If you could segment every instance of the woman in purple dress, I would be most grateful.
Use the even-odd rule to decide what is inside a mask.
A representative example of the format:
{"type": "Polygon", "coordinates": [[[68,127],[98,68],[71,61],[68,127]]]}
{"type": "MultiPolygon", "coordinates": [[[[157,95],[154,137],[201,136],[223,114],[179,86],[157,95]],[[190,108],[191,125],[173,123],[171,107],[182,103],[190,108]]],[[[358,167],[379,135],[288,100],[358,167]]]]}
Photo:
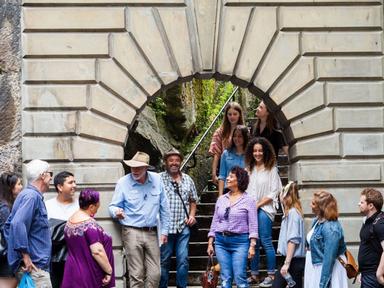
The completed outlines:
{"type": "Polygon", "coordinates": [[[68,255],[65,267],[62,288],[70,288],[75,287],[84,288],[115,287],[114,262],[112,250],[112,239],[96,221],[93,217],[100,206],[99,197],[99,192],[88,188],[81,191],[79,198],[79,203],[80,209],[71,216],[68,221],[64,230],[65,238],[68,250],[68,255]]]}

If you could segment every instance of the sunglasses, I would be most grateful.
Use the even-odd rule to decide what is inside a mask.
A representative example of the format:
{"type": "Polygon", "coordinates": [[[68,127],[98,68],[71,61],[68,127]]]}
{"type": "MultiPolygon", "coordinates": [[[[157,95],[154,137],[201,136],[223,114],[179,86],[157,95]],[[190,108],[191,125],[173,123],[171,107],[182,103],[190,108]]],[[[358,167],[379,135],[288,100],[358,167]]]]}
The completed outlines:
{"type": "Polygon", "coordinates": [[[225,210],[224,217],[225,220],[228,220],[229,217],[230,207],[229,205],[225,210]]]}

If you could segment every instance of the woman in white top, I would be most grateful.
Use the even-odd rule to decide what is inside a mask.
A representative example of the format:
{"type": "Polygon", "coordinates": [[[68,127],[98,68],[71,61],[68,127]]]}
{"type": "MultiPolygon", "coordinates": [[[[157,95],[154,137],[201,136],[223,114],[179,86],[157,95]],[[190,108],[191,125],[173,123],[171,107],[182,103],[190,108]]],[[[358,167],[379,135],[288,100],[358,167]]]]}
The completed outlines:
{"type": "Polygon", "coordinates": [[[247,168],[250,174],[250,182],[247,191],[248,194],[255,198],[258,211],[259,234],[259,238],[257,242],[256,253],[254,257],[251,261],[251,276],[249,279],[250,284],[259,282],[259,260],[260,256],[259,251],[260,241],[266,253],[267,267],[267,271],[268,275],[260,285],[260,287],[271,287],[273,282],[276,266],[276,257],[274,248],[272,244],[272,224],[276,213],[277,197],[282,188],[282,184],[278,172],[276,165],[276,156],[272,145],[266,138],[260,137],[256,137],[247,145],[245,160],[247,168]]]}

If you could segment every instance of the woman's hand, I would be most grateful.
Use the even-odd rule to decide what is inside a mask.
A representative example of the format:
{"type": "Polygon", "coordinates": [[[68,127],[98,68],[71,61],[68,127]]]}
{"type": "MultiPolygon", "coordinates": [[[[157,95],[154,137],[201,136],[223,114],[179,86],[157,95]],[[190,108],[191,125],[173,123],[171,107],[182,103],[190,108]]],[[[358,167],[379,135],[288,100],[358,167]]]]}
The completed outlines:
{"type": "Polygon", "coordinates": [[[289,265],[288,263],[284,263],[284,264],[281,268],[280,272],[282,276],[284,276],[288,273],[289,265]]]}
{"type": "Polygon", "coordinates": [[[208,256],[212,256],[214,253],[214,248],[212,243],[208,243],[208,245],[207,252],[208,256]]]}
{"type": "Polygon", "coordinates": [[[102,280],[102,285],[105,286],[109,284],[111,280],[111,275],[106,274],[102,280]]]}
{"type": "Polygon", "coordinates": [[[254,257],[255,253],[255,246],[251,245],[249,248],[248,253],[248,259],[252,259],[254,257]]]}
{"type": "Polygon", "coordinates": [[[218,185],[218,178],[216,174],[216,172],[214,173],[212,173],[212,182],[217,185],[218,185]]]}

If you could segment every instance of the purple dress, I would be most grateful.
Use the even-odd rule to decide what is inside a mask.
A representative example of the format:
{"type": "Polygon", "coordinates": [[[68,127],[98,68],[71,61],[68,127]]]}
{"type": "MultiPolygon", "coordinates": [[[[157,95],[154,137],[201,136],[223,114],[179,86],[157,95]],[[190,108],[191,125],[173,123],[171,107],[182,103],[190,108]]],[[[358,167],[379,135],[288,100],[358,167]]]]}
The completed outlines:
{"type": "Polygon", "coordinates": [[[68,256],[65,265],[64,275],[61,288],[71,288],[75,287],[84,288],[115,287],[114,260],[112,250],[112,239],[94,219],[90,217],[90,219],[77,223],[72,223],[68,221],[64,230],[65,238],[68,250],[68,256]],[[105,275],[105,273],[93,257],[89,246],[97,242],[102,244],[105,250],[106,254],[113,269],[111,280],[109,284],[105,286],[102,285],[102,280],[105,275]]]}

